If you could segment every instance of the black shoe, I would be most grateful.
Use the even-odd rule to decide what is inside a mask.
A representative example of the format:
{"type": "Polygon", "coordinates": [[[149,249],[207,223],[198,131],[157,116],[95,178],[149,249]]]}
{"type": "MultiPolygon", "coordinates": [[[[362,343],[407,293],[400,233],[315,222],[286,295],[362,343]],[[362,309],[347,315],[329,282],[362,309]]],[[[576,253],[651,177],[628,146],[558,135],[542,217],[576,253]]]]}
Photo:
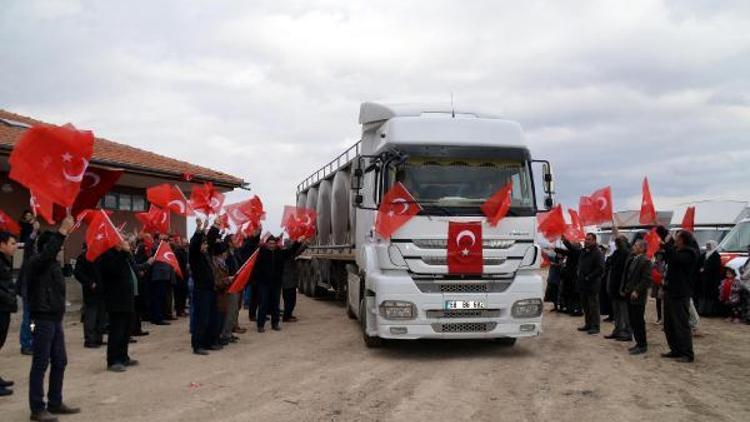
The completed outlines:
{"type": "Polygon", "coordinates": [[[281,331],[281,327],[278,325],[273,325],[272,328],[273,331],[281,331]]]}
{"type": "Polygon", "coordinates": [[[0,397],[9,396],[13,394],[13,390],[9,389],[5,387],[0,387],[0,397]]]}
{"type": "Polygon", "coordinates": [[[58,419],[49,412],[46,410],[41,410],[43,411],[36,412],[32,412],[31,417],[30,415],[30,420],[34,421],[45,422],[58,422],[58,419]]]}
{"type": "Polygon", "coordinates": [[[139,361],[134,359],[129,359],[125,364],[125,366],[129,367],[133,366],[137,366],[139,365],[139,361]]]}
{"type": "Polygon", "coordinates": [[[606,335],[602,338],[607,339],[617,339],[620,337],[614,334],[609,334],[611,335],[606,335]]]}
{"type": "Polygon", "coordinates": [[[598,329],[589,329],[587,332],[588,335],[598,335],[600,332],[600,330],[598,329]]]}
{"type": "Polygon", "coordinates": [[[149,334],[149,332],[147,331],[140,331],[133,334],[131,335],[136,336],[148,336],[149,334]]]}
{"type": "Polygon", "coordinates": [[[137,340],[133,338],[129,338],[128,342],[131,344],[137,343],[137,340]]]}
{"type": "Polygon", "coordinates": [[[215,344],[208,347],[205,349],[212,351],[218,351],[223,349],[223,346],[219,344],[215,344]]]}
{"type": "Polygon", "coordinates": [[[228,345],[230,340],[223,338],[219,340],[219,345],[224,346],[228,345]]]}
{"type": "Polygon", "coordinates": [[[575,311],[568,314],[572,317],[580,317],[584,315],[583,312],[579,311],[575,311]]]}
{"type": "Polygon", "coordinates": [[[20,352],[22,355],[31,356],[33,355],[33,350],[29,348],[30,349],[22,348],[20,352]]]}
{"type": "Polygon", "coordinates": [[[258,327],[257,330],[258,333],[263,333],[265,332],[265,328],[263,327],[258,327]]]}
{"type": "Polygon", "coordinates": [[[630,355],[638,355],[643,354],[647,352],[647,348],[645,347],[636,347],[632,349],[629,352],[630,355]]]}
{"type": "Polygon", "coordinates": [[[53,414],[68,415],[81,413],[79,408],[74,408],[70,407],[63,403],[58,406],[54,407],[48,406],[48,412],[53,414]]]}
{"type": "Polygon", "coordinates": [[[0,387],[4,388],[13,386],[14,384],[14,382],[9,380],[4,380],[1,376],[0,379],[0,387]]]}
{"type": "Polygon", "coordinates": [[[667,358],[674,359],[682,357],[680,355],[670,351],[671,352],[666,353],[662,353],[661,356],[663,358],[667,358]]]}
{"type": "Polygon", "coordinates": [[[119,373],[124,372],[127,370],[125,366],[125,365],[118,363],[116,364],[115,364],[108,366],[107,370],[111,372],[115,372],[119,373]]]}
{"type": "Polygon", "coordinates": [[[630,337],[616,337],[615,340],[617,341],[624,342],[628,342],[632,341],[632,338],[630,337]]]}
{"type": "Polygon", "coordinates": [[[685,356],[681,356],[677,358],[676,357],[676,361],[682,363],[690,363],[694,362],[694,358],[693,357],[685,356]]]}
{"type": "Polygon", "coordinates": [[[89,348],[93,349],[100,348],[101,346],[100,344],[96,343],[84,343],[84,348],[89,348]]]}
{"type": "Polygon", "coordinates": [[[587,331],[591,330],[590,329],[590,327],[586,326],[581,326],[583,327],[578,327],[577,330],[582,332],[587,331]]]}
{"type": "Polygon", "coordinates": [[[165,326],[172,325],[169,322],[165,321],[161,321],[157,322],[152,322],[153,325],[161,326],[165,326]]]}
{"type": "Polygon", "coordinates": [[[209,355],[209,353],[207,350],[200,348],[192,350],[194,351],[192,352],[197,355],[203,355],[201,356],[209,355]]]}

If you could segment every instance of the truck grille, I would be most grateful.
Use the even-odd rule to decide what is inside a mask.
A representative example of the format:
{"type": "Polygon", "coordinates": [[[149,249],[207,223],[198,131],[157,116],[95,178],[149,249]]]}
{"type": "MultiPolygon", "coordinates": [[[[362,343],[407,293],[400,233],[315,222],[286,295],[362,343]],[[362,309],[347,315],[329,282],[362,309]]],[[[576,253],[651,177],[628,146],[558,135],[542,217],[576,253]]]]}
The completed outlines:
{"type": "MultiPolygon", "coordinates": [[[[447,239],[413,239],[412,241],[415,246],[422,249],[447,249],[447,239]]],[[[511,239],[483,239],[483,249],[508,249],[515,244],[515,240],[511,239]]]]}
{"type": "Polygon", "coordinates": [[[426,316],[433,319],[438,318],[496,318],[500,316],[500,309],[489,309],[491,310],[482,309],[478,310],[430,310],[426,311],[426,316]]]}
{"type": "Polygon", "coordinates": [[[494,322],[488,322],[484,323],[458,323],[436,324],[432,324],[432,327],[435,332],[444,333],[464,333],[487,332],[492,331],[498,324],[494,322]]]}
{"type": "MultiPolygon", "coordinates": [[[[448,265],[448,261],[447,257],[441,256],[424,256],[420,258],[426,265],[437,266],[443,266],[448,265]]],[[[483,258],[483,265],[488,266],[498,266],[504,264],[506,260],[505,258],[483,258]]]]}
{"type": "Polygon", "coordinates": [[[488,285],[485,283],[480,283],[478,284],[439,284],[440,288],[440,292],[445,293],[486,293],[488,290],[488,285]]]}

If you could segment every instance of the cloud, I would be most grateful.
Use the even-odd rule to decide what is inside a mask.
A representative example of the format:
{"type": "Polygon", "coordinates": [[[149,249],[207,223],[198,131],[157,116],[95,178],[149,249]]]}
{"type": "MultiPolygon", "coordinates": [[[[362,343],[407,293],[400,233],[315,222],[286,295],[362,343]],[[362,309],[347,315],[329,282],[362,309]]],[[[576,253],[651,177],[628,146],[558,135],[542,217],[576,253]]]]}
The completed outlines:
{"type": "Polygon", "coordinates": [[[750,195],[745,168],[750,152],[750,58],[750,7],[744,1],[582,1],[575,4],[537,1],[523,2],[386,1],[382,2],[317,1],[202,2],[177,0],[162,2],[10,2],[0,17],[0,72],[5,76],[0,91],[0,107],[47,120],[92,128],[99,135],[244,177],[267,204],[270,227],[278,224],[283,204],[293,204],[296,184],[358,139],[357,117],[360,101],[377,100],[447,102],[453,91],[456,105],[500,112],[525,126],[532,153],[555,164],[559,199],[569,206],[576,205],[578,196],[612,184],[617,208],[637,206],[642,176],[649,175],[658,207],[691,198],[747,199],[750,195]]]}

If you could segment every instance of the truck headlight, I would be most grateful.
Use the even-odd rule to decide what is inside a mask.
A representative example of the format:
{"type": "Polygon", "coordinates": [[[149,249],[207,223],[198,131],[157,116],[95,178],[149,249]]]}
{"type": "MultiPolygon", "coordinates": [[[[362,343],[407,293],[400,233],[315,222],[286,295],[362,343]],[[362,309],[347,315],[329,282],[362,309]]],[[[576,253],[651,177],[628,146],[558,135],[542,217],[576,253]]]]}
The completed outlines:
{"type": "Polygon", "coordinates": [[[381,317],[393,320],[408,320],[416,318],[416,307],[413,303],[405,301],[398,301],[388,300],[382,302],[379,307],[381,317]]]}
{"type": "Polygon", "coordinates": [[[526,299],[517,301],[513,304],[511,313],[514,318],[530,318],[539,317],[542,313],[543,307],[543,303],[541,299],[526,299]]]}

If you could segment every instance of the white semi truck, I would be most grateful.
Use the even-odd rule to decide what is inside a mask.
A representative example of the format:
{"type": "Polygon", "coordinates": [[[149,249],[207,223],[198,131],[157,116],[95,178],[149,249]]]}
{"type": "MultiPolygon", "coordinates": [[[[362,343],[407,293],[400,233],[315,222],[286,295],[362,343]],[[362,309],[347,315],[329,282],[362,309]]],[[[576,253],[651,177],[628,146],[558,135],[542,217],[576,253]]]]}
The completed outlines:
{"type": "Polygon", "coordinates": [[[298,260],[301,291],[310,297],[333,291],[346,304],[348,316],[359,319],[365,343],[369,347],[379,346],[383,339],[415,339],[428,338],[461,339],[491,338],[512,346],[518,337],[538,336],[541,332],[543,281],[538,271],[541,260],[540,249],[535,242],[537,209],[551,207],[554,193],[551,168],[547,161],[531,159],[520,124],[492,115],[469,111],[456,111],[449,108],[363,103],[360,108],[361,140],[300,183],[297,188],[297,206],[317,210],[317,236],[313,244],[298,260]],[[447,264],[448,224],[452,222],[482,222],[483,271],[481,275],[450,274],[447,264]],[[422,208],[421,212],[396,231],[389,240],[381,237],[373,229],[382,197],[397,180],[403,184],[422,208]],[[480,209],[482,203],[508,182],[512,182],[512,204],[508,214],[496,227],[491,227],[480,209]],[[544,200],[536,195],[535,179],[543,186],[544,200]],[[536,179],[532,169],[539,169],[536,179]]]}

